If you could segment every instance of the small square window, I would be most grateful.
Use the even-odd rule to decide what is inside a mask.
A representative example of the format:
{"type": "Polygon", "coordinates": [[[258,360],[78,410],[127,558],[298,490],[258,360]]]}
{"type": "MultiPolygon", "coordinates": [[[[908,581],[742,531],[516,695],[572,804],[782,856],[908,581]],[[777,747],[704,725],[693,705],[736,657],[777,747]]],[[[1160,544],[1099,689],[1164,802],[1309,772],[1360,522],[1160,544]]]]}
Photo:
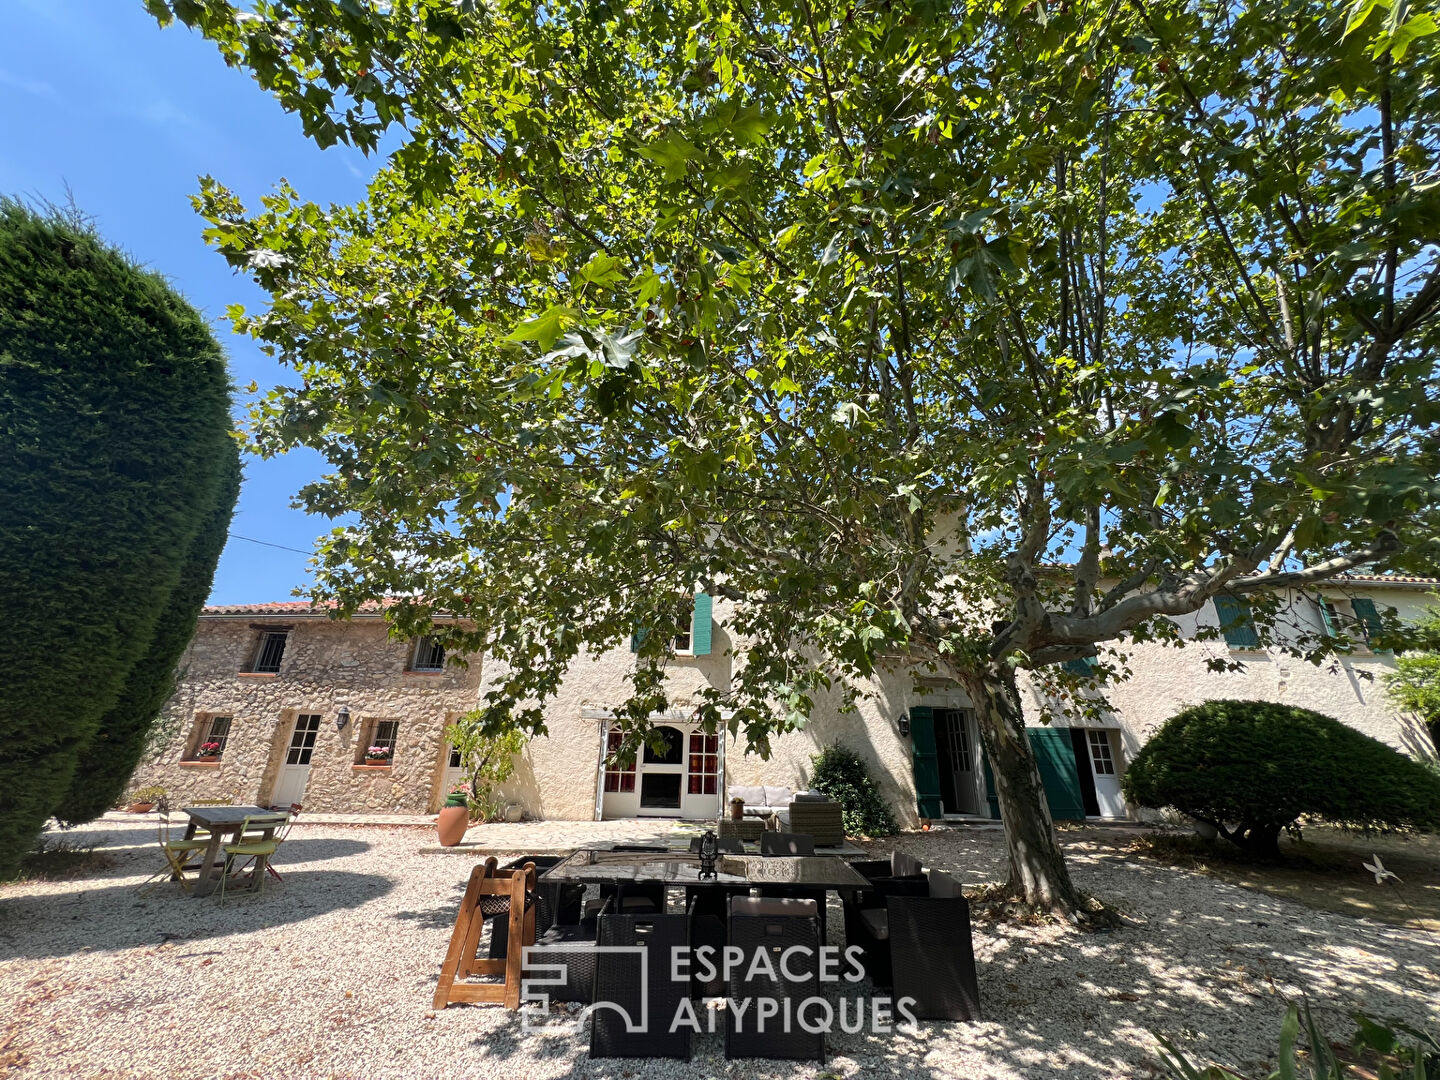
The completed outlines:
{"type": "Polygon", "coordinates": [[[419,672],[438,672],[444,670],[446,654],[443,646],[435,637],[425,636],[416,640],[412,655],[411,670],[419,672]]]}
{"type": "Polygon", "coordinates": [[[397,745],[399,720],[376,720],[370,730],[370,736],[359,749],[359,759],[356,764],[377,765],[393,765],[397,745]]]}
{"type": "Polygon", "coordinates": [[[289,631],[280,631],[264,631],[260,634],[250,671],[256,673],[278,673],[285,652],[289,631]]]}
{"type": "Polygon", "coordinates": [[[223,756],[232,722],[232,718],[228,716],[203,716],[196,718],[194,738],[191,753],[186,760],[219,761],[223,756]]]}

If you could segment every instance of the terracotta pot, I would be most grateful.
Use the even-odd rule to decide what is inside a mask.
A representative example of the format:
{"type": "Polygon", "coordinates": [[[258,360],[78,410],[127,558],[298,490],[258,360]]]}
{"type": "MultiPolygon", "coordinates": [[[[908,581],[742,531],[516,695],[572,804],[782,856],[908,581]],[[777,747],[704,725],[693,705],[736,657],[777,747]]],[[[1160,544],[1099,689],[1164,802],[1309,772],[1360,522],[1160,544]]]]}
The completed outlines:
{"type": "Polygon", "coordinates": [[[441,846],[455,846],[463,839],[468,825],[469,810],[465,805],[459,806],[446,806],[441,809],[436,820],[438,839],[441,846]]]}
{"type": "Polygon", "coordinates": [[[744,814],[744,804],[742,800],[731,800],[730,807],[730,813],[732,820],[738,821],[743,820],[744,814]]]}
{"type": "Polygon", "coordinates": [[[154,804],[147,802],[137,802],[127,806],[127,812],[136,813],[147,813],[154,809],[154,804]]]}

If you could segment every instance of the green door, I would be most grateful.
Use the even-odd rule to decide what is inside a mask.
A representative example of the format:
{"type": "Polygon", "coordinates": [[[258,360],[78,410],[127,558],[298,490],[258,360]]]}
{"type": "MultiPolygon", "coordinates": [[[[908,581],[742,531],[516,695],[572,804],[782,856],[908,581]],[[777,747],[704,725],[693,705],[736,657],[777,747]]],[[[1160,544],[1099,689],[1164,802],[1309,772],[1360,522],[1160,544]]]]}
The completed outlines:
{"type": "Polygon", "coordinates": [[[913,766],[918,812],[922,818],[939,819],[943,817],[938,756],[935,740],[933,709],[929,707],[912,707],[910,713],[913,766]]]}
{"type": "Polygon", "coordinates": [[[1084,820],[1085,814],[1074,749],[1068,728],[1030,727],[1025,729],[1036,759],[1052,818],[1058,820],[1084,820]]]}

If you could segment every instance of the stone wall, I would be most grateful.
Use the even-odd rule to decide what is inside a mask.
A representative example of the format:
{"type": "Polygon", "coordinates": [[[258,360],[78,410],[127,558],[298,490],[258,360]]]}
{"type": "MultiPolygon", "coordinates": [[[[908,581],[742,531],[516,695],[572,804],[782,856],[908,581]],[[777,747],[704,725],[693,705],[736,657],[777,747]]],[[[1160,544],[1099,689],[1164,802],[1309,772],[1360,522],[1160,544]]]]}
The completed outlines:
{"type": "Polygon", "coordinates": [[[382,618],[362,616],[347,622],[313,616],[276,618],[203,615],[184,661],[178,690],[167,707],[166,721],[174,735],[158,759],[142,765],[133,782],[134,787],[157,784],[165,788],[175,806],[191,799],[229,797],[239,802],[269,804],[297,716],[313,713],[322,717],[302,804],[313,812],[426,812],[440,802],[444,751],[443,728],[449,719],[473,707],[482,667],[478,662],[437,673],[408,672],[409,643],[389,640],[382,618]],[[246,674],[262,627],[292,627],[278,674],[246,674]],[[356,767],[377,720],[399,720],[397,750],[389,767],[356,767]],[[233,717],[224,755],[217,765],[191,760],[200,735],[196,725],[215,715],[233,717]],[[339,707],[348,707],[351,720],[342,731],[336,728],[339,707]]]}

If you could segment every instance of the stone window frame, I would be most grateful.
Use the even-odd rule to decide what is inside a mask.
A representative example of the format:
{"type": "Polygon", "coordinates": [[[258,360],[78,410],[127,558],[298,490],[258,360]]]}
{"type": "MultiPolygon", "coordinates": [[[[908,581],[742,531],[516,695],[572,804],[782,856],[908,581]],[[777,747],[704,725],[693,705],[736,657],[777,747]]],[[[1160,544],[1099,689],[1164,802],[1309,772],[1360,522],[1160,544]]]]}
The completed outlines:
{"type": "Polygon", "coordinates": [[[392,767],[396,760],[401,719],[392,717],[372,717],[364,720],[361,728],[365,737],[357,742],[354,765],[358,767],[383,768],[392,767]],[[388,745],[391,751],[389,759],[382,765],[376,765],[368,762],[365,755],[369,747],[375,745],[388,745]],[[393,725],[387,734],[384,730],[384,725],[393,725]]]}
{"type": "Polygon", "coordinates": [[[277,677],[289,652],[289,639],[295,627],[287,625],[251,624],[251,628],[255,633],[246,660],[240,670],[240,674],[262,677],[277,677]],[[276,636],[281,637],[280,654],[276,659],[273,667],[268,665],[262,668],[261,663],[270,639],[276,636]]]}
{"type": "Polygon", "coordinates": [[[219,741],[221,745],[220,754],[213,759],[216,763],[223,761],[233,727],[234,717],[233,713],[217,712],[196,713],[192,724],[190,735],[182,761],[186,762],[203,763],[198,755],[199,748],[206,742],[219,741]],[[224,721],[224,728],[218,738],[215,737],[216,724],[224,721]]]}
{"type": "Polygon", "coordinates": [[[409,651],[406,670],[410,673],[426,675],[442,674],[445,670],[447,653],[443,645],[432,635],[423,635],[414,639],[409,651]],[[430,653],[429,661],[425,664],[421,663],[422,650],[430,653]],[[435,651],[439,653],[438,663],[434,658],[435,651]]]}

